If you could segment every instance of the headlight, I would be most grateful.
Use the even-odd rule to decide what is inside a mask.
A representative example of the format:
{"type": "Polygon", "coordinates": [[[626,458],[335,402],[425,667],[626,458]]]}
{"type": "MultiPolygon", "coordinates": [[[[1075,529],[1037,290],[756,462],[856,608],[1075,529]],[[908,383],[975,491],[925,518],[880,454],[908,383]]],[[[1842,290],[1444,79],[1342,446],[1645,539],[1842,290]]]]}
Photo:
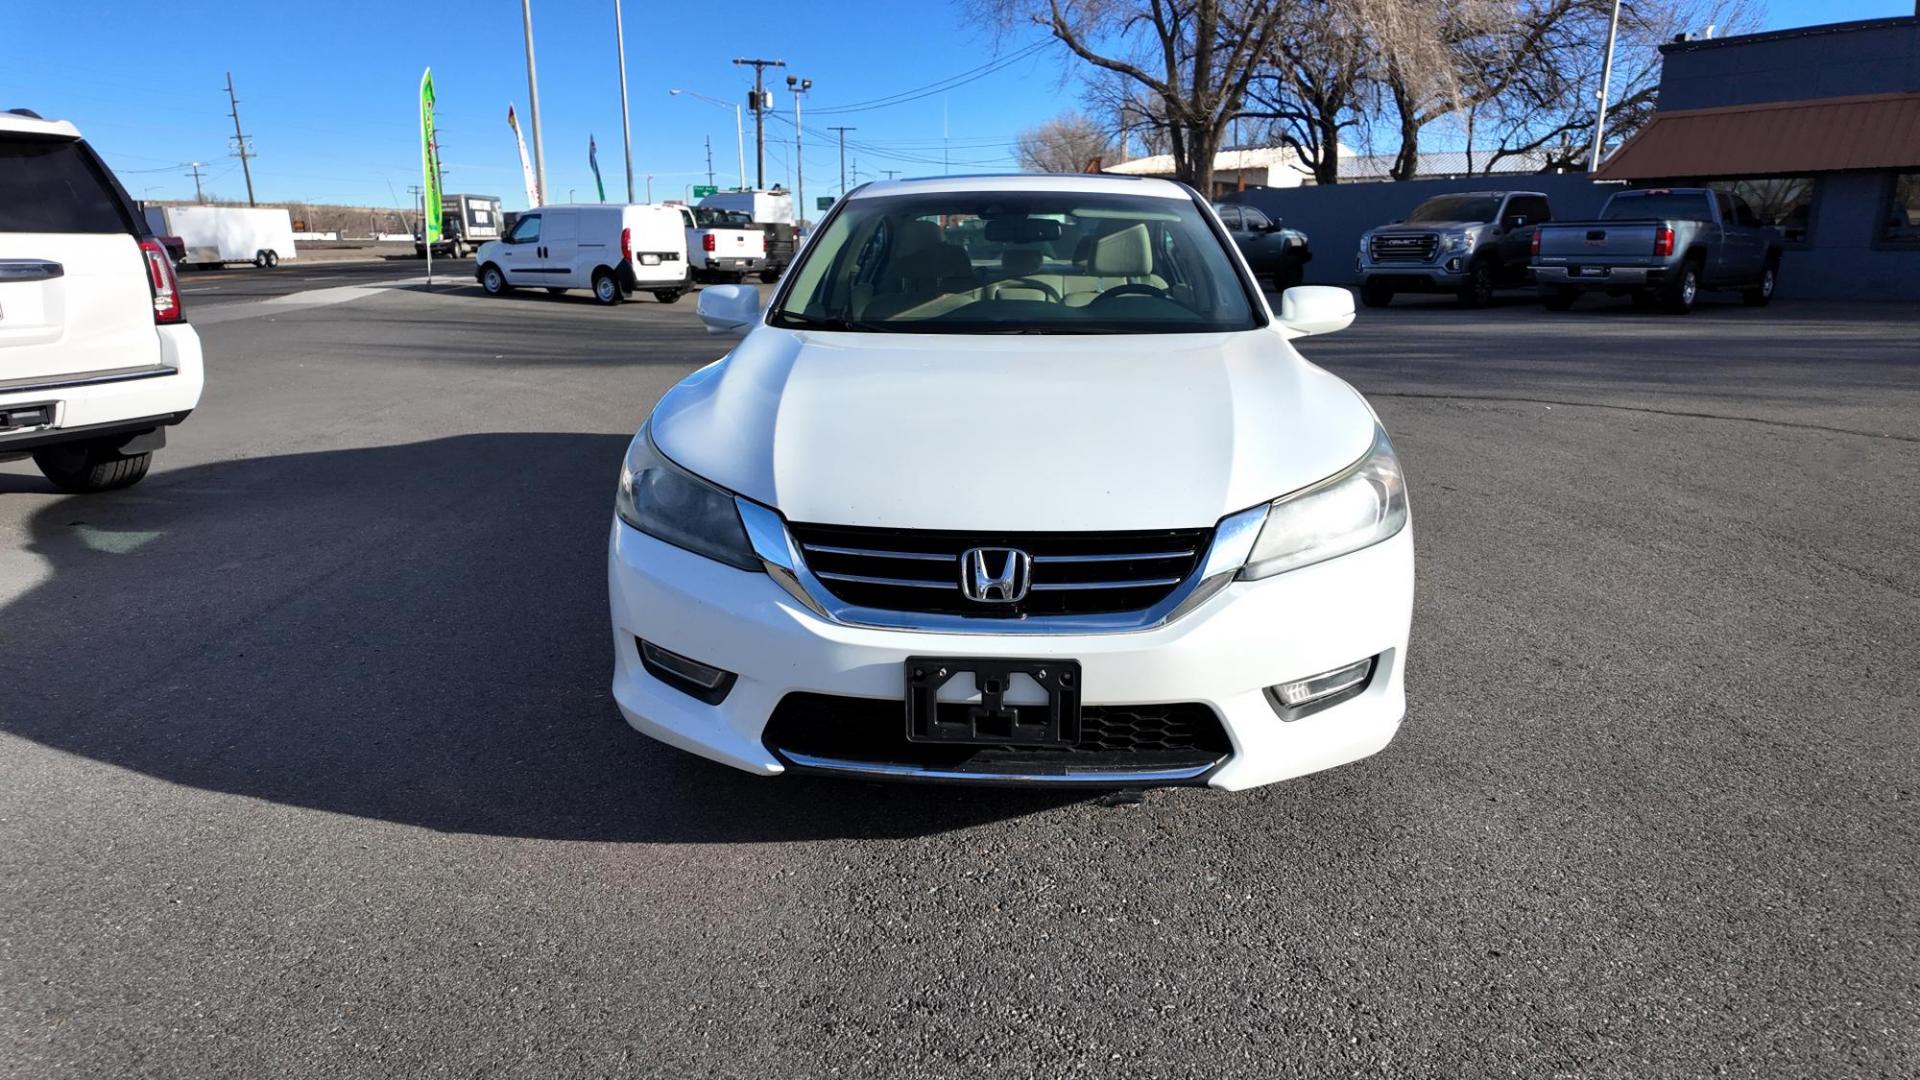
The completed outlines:
{"type": "Polygon", "coordinates": [[[1445,237],[1443,241],[1442,250],[1448,252],[1460,252],[1471,251],[1475,246],[1477,234],[1472,233],[1456,234],[1445,237]]]}
{"type": "Polygon", "coordinates": [[[616,499],[616,514],[631,527],[668,543],[743,570],[763,570],[763,566],[751,548],[732,494],[697,477],[672,463],[653,445],[649,430],[643,429],[630,445],[621,473],[616,499]]]}
{"type": "Polygon", "coordinates": [[[1391,537],[1405,526],[1409,513],[1402,471],[1385,432],[1376,426],[1373,447],[1363,459],[1335,476],[1274,502],[1240,576],[1244,580],[1263,578],[1347,554],[1391,537]]]}

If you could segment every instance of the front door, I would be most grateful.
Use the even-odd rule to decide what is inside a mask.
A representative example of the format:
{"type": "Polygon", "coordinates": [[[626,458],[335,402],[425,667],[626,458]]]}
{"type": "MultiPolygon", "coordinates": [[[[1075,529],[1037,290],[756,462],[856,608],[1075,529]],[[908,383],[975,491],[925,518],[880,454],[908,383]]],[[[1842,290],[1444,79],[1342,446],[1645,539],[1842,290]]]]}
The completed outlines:
{"type": "Polygon", "coordinates": [[[535,284],[540,280],[542,215],[538,213],[526,213],[519,217],[503,244],[498,262],[509,283],[517,285],[535,284]]]}

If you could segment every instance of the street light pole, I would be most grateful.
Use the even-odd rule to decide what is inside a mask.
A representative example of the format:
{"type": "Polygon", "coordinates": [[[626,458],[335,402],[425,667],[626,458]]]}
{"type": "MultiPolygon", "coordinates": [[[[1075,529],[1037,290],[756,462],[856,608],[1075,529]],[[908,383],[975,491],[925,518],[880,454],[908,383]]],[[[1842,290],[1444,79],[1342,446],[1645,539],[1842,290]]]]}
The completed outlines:
{"type": "Polygon", "coordinates": [[[1611,73],[1617,36],[1621,5],[1620,0],[1614,0],[1603,67],[1601,85],[1599,90],[1593,142],[1590,156],[1589,175],[1597,171],[1602,151],[1611,73]]]}
{"type": "Polygon", "coordinates": [[[616,29],[622,122],[622,130],[625,150],[626,196],[628,204],[634,202],[634,174],[632,157],[627,76],[624,47],[624,34],[620,0],[613,0],[616,29]]]}
{"type": "Polygon", "coordinates": [[[795,184],[796,224],[803,220],[805,212],[801,97],[811,88],[811,80],[789,75],[786,80],[793,99],[795,131],[795,184]]]}
{"type": "Polygon", "coordinates": [[[522,0],[525,45],[529,87],[531,130],[533,134],[537,192],[543,205],[547,197],[547,179],[544,167],[544,157],[531,13],[530,0],[522,0]]]}

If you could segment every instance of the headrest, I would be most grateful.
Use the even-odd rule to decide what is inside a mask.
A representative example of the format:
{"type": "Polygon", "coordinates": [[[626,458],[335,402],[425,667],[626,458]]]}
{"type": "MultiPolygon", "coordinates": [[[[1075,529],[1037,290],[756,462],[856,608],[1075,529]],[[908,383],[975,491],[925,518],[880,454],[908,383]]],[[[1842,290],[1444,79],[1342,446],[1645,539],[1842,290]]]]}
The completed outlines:
{"type": "Polygon", "coordinates": [[[1095,243],[1090,265],[1090,273],[1103,277],[1131,277],[1146,276],[1152,273],[1152,258],[1150,237],[1145,224],[1136,224],[1098,238],[1095,243]]]}
{"type": "Polygon", "coordinates": [[[1010,247],[1003,250],[1002,267],[1007,274],[1018,277],[1032,275],[1039,271],[1043,263],[1042,252],[1036,248],[1022,248],[1010,247]]]}
{"type": "Polygon", "coordinates": [[[910,219],[901,223],[894,247],[893,259],[897,260],[910,255],[917,255],[932,249],[942,243],[941,231],[936,223],[920,219],[910,219]]]}

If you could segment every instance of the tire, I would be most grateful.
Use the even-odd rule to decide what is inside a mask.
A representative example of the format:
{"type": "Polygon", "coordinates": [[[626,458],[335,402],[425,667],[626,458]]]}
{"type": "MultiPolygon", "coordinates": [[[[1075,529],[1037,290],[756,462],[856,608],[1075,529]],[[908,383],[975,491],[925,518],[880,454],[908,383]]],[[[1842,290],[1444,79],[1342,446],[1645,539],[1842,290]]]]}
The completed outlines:
{"type": "Polygon", "coordinates": [[[1458,302],[1460,307],[1468,309],[1484,308],[1492,302],[1496,286],[1494,268],[1491,262],[1483,259],[1470,264],[1467,282],[1458,292],[1458,302]]]}
{"type": "Polygon", "coordinates": [[[1771,261],[1764,267],[1760,283],[1756,286],[1743,291],[1742,298],[1745,306],[1756,307],[1767,306],[1770,302],[1776,287],[1778,267],[1777,262],[1771,261]]]}
{"type": "Polygon", "coordinates": [[[1393,289],[1372,281],[1364,281],[1360,290],[1361,300],[1364,306],[1371,308],[1385,308],[1391,304],[1395,294],[1393,289]]]}
{"type": "Polygon", "coordinates": [[[1670,314],[1689,314],[1696,302],[1699,290],[1699,265],[1697,261],[1690,259],[1683,263],[1678,275],[1663,294],[1661,301],[1662,310],[1670,314]]]}
{"type": "Polygon", "coordinates": [[[1570,310],[1578,298],[1578,290],[1562,286],[1542,289],[1540,295],[1541,302],[1546,309],[1553,311],[1565,311],[1570,310]]]}
{"type": "Polygon", "coordinates": [[[73,493],[96,493],[128,487],[140,481],[150,470],[152,451],[121,455],[117,447],[124,439],[79,442],[49,447],[33,452],[33,460],[44,476],[62,491],[73,493]]]}
{"type": "Polygon", "coordinates": [[[607,307],[618,304],[625,298],[617,280],[611,271],[606,269],[599,269],[594,272],[591,279],[591,288],[595,301],[607,307]]]}
{"type": "Polygon", "coordinates": [[[759,272],[759,281],[764,284],[772,284],[778,281],[781,273],[779,269],[767,269],[759,272]]]}
{"type": "Polygon", "coordinates": [[[488,295],[501,296],[512,291],[513,286],[507,282],[503,273],[497,265],[488,262],[481,270],[479,277],[482,288],[488,295]]]}
{"type": "Polygon", "coordinates": [[[270,269],[277,268],[280,262],[280,258],[276,251],[269,250],[264,253],[266,268],[270,269]]]}
{"type": "Polygon", "coordinates": [[[654,295],[657,301],[664,304],[672,304],[678,301],[687,290],[683,287],[667,289],[655,290],[654,295]]]}
{"type": "Polygon", "coordinates": [[[263,250],[257,251],[252,261],[254,266],[257,268],[263,269],[267,267],[267,252],[263,250]]]}

